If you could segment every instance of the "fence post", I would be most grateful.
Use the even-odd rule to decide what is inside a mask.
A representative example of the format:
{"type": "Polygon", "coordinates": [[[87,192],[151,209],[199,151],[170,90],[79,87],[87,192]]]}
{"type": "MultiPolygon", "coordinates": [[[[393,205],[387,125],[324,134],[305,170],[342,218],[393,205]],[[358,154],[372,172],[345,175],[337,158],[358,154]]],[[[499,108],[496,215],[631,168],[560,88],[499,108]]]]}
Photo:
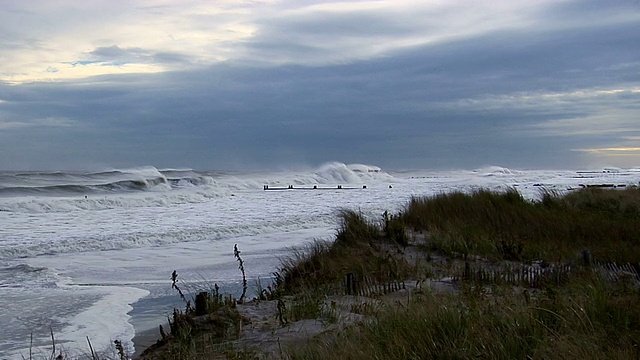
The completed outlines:
{"type": "Polygon", "coordinates": [[[463,275],[465,280],[469,280],[470,278],[471,271],[469,262],[467,261],[465,261],[464,266],[464,275],[463,275]]]}
{"type": "Polygon", "coordinates": [[[593,263],[593,257],[591,253],[588,249],[584,249],[582,252],[582,258],[585,266],[590,267],[593,263]]]}
{"type": "Polygon", "coordinates": [[[210,295],[206,292],[201,292],[196,295],[195,302],[195,312],[196,316],[206,315],[207,313],[207,309],[208,295],[210,295]]]}
{"type": "Polygon", "coordinates": [[[353,273],[348,273],[346,276],[346,285],[347,295],[353,295],[356,293],[356,289],[355,278],[353,273]]]}

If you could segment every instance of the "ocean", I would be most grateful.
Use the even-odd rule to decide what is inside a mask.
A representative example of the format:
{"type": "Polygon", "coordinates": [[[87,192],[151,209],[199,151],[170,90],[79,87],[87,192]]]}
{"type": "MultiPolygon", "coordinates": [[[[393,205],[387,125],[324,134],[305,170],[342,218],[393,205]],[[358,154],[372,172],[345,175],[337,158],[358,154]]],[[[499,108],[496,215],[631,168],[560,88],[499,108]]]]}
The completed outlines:
{"type": "Polygon", "coordinates": [[[223,292],[238,294],[241,278],[233,252],[234,243],[240,249],[252,290],[259,279],[264,287],[282,259],[294,247],[300,247],[316,239],[332,239],[339,225],[337,215],[341,209],[354,209],[373,219],[380,219],[384,211],[397,212],[414,196],[428,196],[446,192],[482,189],[501,190],[514,188],[527,198],[537,200],[544,189],[563,193],[584,186],[606,184],[617,186],[639,185],[640,169],[552,170],[516,170],[493,166],[472,170],[431,171],[427,170],[388,171],[369,165],[349,165],[335,162],[312,168],[253,172],[203,171],[146,167],[88,172],[47,171],[43,172],[0,172],[0,320],[0,359],[29,358],[29,347],[35,356],[50,357],[53,332],[57,348],[71,355],[88,354],[87,337],[98,350],[110,348],[113,340],[121,340],[131,354],[134,350],[132,339],[136,333],[155,328],[166,320],[174,306],[183,307],[179,297],[171,287],[171,272],[177,270],[182,288],[192,292],[218,284],[223,292]]]}

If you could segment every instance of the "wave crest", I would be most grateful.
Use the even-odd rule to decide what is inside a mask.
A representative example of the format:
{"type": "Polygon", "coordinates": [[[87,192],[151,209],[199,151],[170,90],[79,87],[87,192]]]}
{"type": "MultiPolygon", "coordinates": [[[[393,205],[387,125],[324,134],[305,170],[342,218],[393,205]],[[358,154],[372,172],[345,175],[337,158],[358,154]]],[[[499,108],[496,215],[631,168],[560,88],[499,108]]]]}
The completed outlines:
{"type": "Polygon", "coordinates": [[[480,174],[484,176],[493,176],[508,175],[512,175],[519,174],[520,172],[503,167],[499,166],[488,166],[474,170],[474,172],[480,174]]]}
{"type": "Polygon", "coordinates": [[[317,177],[316,182],[323,184],[345,183],[346,184],[359,184],[364,181],[370,181],[379,178],[384,178],[386,174],[378,167],[369,165],[357,164],[348,165],[340,162],[331,162],[323,165],[314,173],[317,177]]]}

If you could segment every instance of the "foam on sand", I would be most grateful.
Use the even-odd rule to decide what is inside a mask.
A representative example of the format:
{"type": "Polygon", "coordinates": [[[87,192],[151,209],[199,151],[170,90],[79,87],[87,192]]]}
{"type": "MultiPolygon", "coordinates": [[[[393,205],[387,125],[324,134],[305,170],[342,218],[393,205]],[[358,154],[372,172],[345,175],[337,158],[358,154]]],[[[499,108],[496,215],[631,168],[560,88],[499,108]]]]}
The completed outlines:
{"type": "MultiPolygon", "coordinates": [[[[148,295],[149,291],[132,287],[114,286],[100,286],[93,289],[105,294],[89,308],[71,318],[68,325],[62,329],[58,338],[62,341],[68,342],[69,346],[77,347],[86,343],[86,338],[91,339],[92,345],[97,351],[106,351],[113,348],[113,340],[120,340],[129,354],[133,354],[135,350],[132,341],[136,331],[129,322],[130,317],[127,313],[132,310],[132,304],[141,298],[148,295]],[[104,334],[110,334],[110,338],[105,337],[104,334]]],[[[79,350],[86,353],[87,348],[80,348],[79,350]]]]}

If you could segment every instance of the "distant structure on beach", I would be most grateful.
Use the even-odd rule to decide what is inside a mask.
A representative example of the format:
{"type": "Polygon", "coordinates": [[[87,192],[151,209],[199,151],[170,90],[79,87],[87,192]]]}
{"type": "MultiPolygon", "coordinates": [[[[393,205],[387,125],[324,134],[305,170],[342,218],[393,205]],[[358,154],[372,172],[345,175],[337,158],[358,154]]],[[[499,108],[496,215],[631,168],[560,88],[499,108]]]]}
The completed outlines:
{"type": "MultiPolygon", "coordinates": [[[[294,187],[293,185],[289,185],[286,187],[271,187],[268,185],[263,185],[263,190],[267,191],[286,190],[347,190],[360,189],[359,187],[343,187],[342,185],[338,185],[334,187],[319,187],[318,185],[314,185],[311,187],[294,187]]],[[[367,185],[362,185],[361,189],[367,189],[367,185]]]]}

